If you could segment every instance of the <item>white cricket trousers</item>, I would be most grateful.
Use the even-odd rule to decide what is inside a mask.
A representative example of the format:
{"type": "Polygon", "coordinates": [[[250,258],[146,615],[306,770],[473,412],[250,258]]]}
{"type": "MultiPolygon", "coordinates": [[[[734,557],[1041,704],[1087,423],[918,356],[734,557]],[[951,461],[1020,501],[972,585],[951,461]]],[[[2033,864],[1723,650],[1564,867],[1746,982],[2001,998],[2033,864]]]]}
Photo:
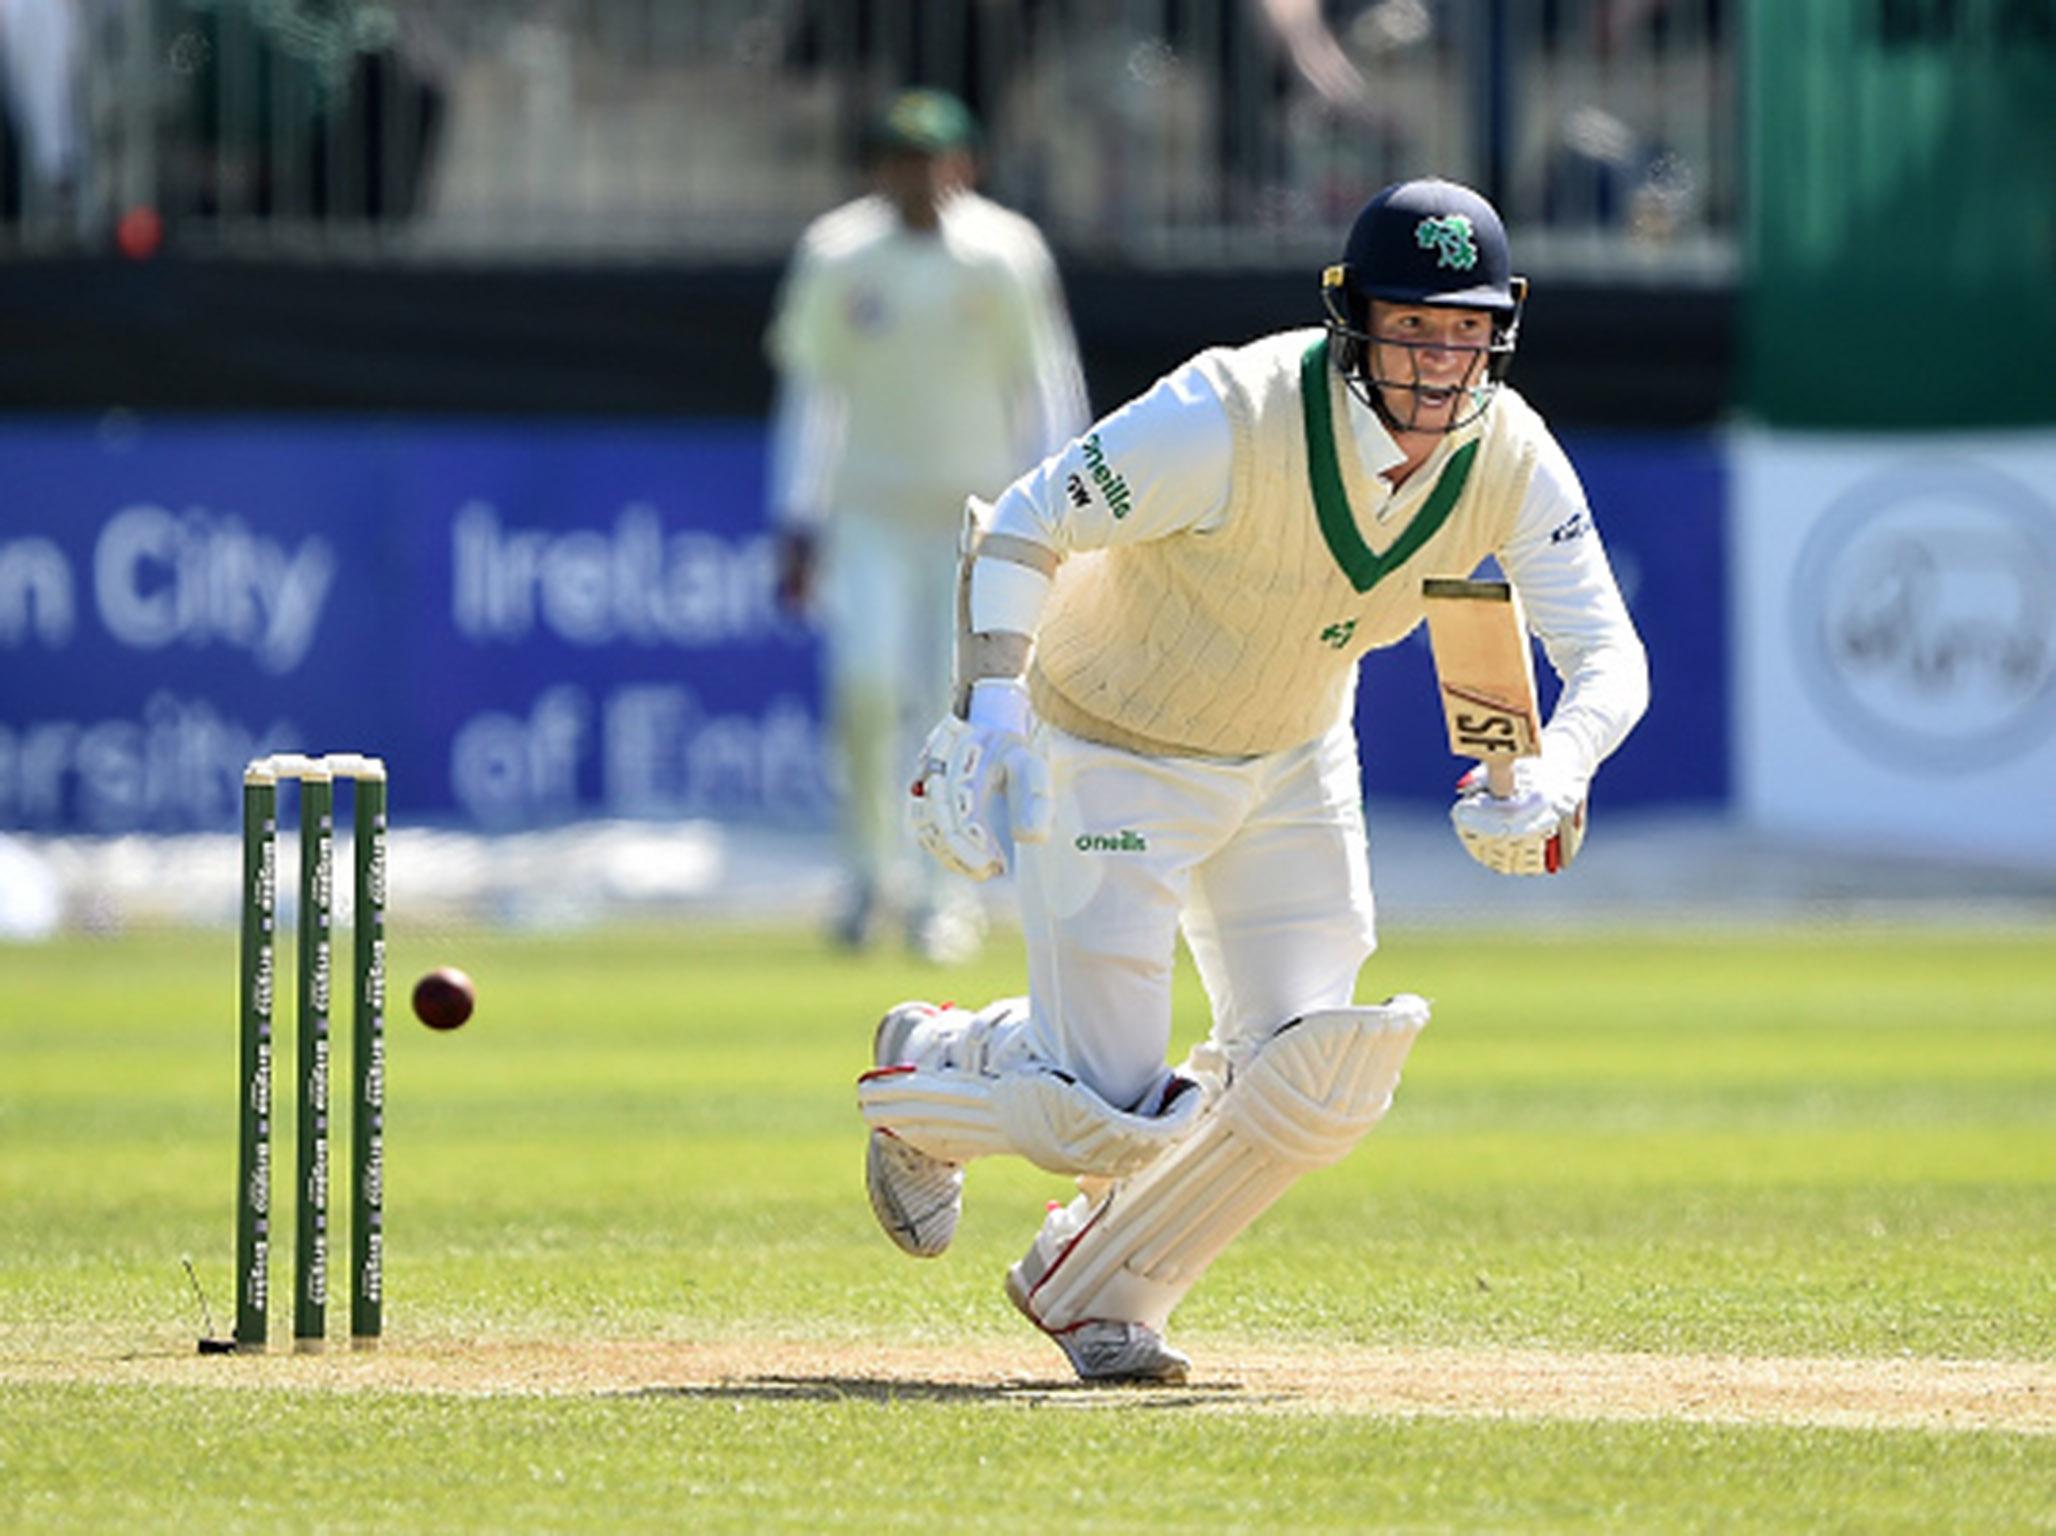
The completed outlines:
{"type": "Polygon", "coordinates": [[[1358,971],[1375,947],[1374,913],[1355,738],[1347,717],[1322,738],[1295,749],[1246,759],[1153,757],[1088,742],[1044,724],[1036,733],[1051,768],[1056,817],[1049,841],[1017,849],[1017,886],[1029,959],[1031,1038],[1040,1055],[1079,1076],[1116,1107],[1131,1107],[1163,1078],[1171,1027],[1171,983],[1176,937],[1181,928],[1213,1008],[1213,1038],[1225,1046],[1262,1038],[1304,1012],[1351,1005],[1358,971]]]}
{"type": "Polygon", "coordinates": [[[904,801],[922,739],[949,708],[956,615],[957,529],[937,516],[929,526],[851,512],[830,519],[824,532],[822,577],[829,704],[845,779],[842,824],[845,856],[857,877],[870,884],[909,882],[932,898],[943,884],[943,872],[918,851],[904,827],[904,801]]]}

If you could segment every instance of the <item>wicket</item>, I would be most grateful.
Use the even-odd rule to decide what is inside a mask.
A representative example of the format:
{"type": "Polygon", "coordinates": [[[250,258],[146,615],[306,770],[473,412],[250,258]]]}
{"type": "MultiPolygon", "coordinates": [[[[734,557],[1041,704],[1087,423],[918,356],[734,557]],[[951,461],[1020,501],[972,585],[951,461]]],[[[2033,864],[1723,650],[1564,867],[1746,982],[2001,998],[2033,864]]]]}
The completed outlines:
{"type": "Polygon", "coordinates": [[[329,1157],[328,1153],[334,780],[354,780],[355,898],[352,1093],[351,1333],[355,1347],[375,1348],[382,1329],[384,1036],[387,779],[382,760],[356,754],[278,754],[249,762],[243,778],[239,1147],[236,1228],[237,1307],[233,1339],[238,1351],[263,1352],[268,1345],[272,1092],[272,1032],[275,968],[278,784],[286,779],[300,784],[300,907],[296,1074],[296,1175],[294,1333],[296,1351],[319,1352],[325,1345],[327,1305],[329,1157]]]}

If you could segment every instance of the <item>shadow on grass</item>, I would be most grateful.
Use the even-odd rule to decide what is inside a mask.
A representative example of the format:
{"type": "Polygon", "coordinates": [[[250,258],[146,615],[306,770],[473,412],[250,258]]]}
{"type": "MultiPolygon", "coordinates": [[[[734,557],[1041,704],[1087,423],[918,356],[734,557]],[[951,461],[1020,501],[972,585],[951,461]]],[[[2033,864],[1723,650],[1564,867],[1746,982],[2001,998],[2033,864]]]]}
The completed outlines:
{"type": "Polygon", "coordinates": [[[764,1374],[716,1384],[661,1385],[600,1394],[606,1396],[636,1398],[673,1398],[707,1401],[789,1401],[970,1404],[997,1403],[1087,1408],[1120,1407],[1186,1409],[1227,1404],[1250,1407],[1273,1400],[1270,1394],[1250,1394],[1234,1382],[1185,1385],[1051,1381],[952,1382],[841,1375],[792,1376],[764,1374]]]}

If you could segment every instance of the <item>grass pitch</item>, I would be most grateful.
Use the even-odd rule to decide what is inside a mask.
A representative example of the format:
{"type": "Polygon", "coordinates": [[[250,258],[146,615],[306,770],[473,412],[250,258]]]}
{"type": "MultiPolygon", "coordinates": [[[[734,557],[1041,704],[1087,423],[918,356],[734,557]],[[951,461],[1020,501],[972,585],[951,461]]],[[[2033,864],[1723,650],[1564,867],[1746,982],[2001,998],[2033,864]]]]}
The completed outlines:
{"type": "MultiPolygon", "coordinates": [[[[1020,954],[1007,946],[963,973],[829,954],[808,934],[675,929],[526,937],[410,934],[401,915],[394,990],[434,963],[463,964],[481,984],[480,1017],[449,1037],[390,1022],[388,1341],[378,1354],[290,1355],[287,1242],[274,1254],[273,1356],[197,1359],[198,1310],[179,1260],[190,1253],[221,1330],[230,1321],[234,936],[157,933],[0,951],[0,1529],[782,1529],[2049,1530],[2056,1462],[2056,929],[1489,936],[1391,932],[1364,991],[1420,990],[1437,1005],[1390,1118],[1348,1162],[1305,1182],[1223,1258],[1173,1322],[1198,1371],[1183,1391],[1085,1392],[999,1295],[998,1279],[1063,1181],[1002,1162],[974,1167],[959,1242],[941,1261],[907,1261],[875,1230],[863,1198],[852,1081],[881,1008],[910,995],[981,1001],[1019,988],[1020,954]]],[[[1180,1045],[1204,1026],[1191,978],[1180,983],[1180,1045]]],[[[346,1327],[339,1227],[331,1326],[346,1327]]]]}

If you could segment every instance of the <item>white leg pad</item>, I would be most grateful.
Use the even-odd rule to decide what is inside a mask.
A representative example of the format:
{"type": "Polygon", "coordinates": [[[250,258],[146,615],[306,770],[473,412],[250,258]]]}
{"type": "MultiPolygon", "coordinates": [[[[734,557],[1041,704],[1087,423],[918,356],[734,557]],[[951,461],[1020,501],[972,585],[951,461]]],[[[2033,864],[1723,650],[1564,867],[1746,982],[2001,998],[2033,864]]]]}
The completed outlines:
{"type": "Polygon", "coordinates": [[[1226,1245],[1305,1173],[1339,1160],[1383,1117],[1392,1100],[1405,1057],[1429,1016],[1426,1002],[1405,993],[1378,1007],[1331,1010],[1305,1016],[1266,1041],[1237,1072],[1198,1128],[1168,1154],[1095,1200],[1089,1195],[1052,1214],[1028,1254],[1008,1275],[1008,1292],[1041,1326],[1052,1333],[1094,1320],[1137,1321],[1161,1332],[1172,1309],[1226,1245]]]}
{"type": "Polygon", "coordinates": [[[1192,1133],[1201,1120],[1209,1095],[1202,1084],[1189,1081],[1158,1114],[1144,1115],[1116,1109],[1084,1083],[1024,1052],[1019,1032],[1026,1016],[997,1005],[909,1062],[875,1068],[858,1079],[859,1109],[873,1129],[885,1130],[930,1157],[957,1164],[993,1154],[1018,1154],[1053,1172],[1113,1179],[1130,1176],[1160,1159],[1192,1133]]]}

